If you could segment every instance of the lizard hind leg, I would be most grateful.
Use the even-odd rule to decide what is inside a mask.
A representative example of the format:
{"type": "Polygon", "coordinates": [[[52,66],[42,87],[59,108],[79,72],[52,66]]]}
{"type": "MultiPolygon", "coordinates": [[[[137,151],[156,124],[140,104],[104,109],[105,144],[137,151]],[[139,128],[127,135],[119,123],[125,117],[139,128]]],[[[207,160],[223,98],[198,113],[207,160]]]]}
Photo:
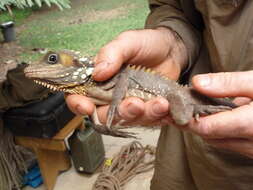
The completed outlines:
{"type": "Polygon", "coordinates": [[[188,104],[183,97],[179,96],[181,95],[171,93],[171,94],[168,95],[167,100],[169,101],[170,105],[170,114],[172,118],[175,123],[175,124],[183,126],[184,125],[188,124],[191,119],[192,119],[194,111],[194,108],[192,104],[188,104]]]}
{"type": "Polygon", "coordinates": [[[199,116],[202,116],[209,115],[225,111],[232,110],[232,108],[228,106],[220,105],[195,105],[194,108],[194,116],[197,122],[199,120],[199,116]]]}

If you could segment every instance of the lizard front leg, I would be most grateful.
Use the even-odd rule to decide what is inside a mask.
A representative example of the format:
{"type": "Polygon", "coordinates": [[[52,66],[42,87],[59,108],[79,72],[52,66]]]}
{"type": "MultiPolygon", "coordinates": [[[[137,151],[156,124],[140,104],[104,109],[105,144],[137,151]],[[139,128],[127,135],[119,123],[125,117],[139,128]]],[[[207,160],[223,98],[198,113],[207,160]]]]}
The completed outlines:
{"type": "Polygon", "coordinates": [[[131,133],[120,131],[116,127],[112,125],[113,120],[115,117],[115,116],[119,115],[118,110],[118,106],[125,97],[127,92],[129,83],[128,78],[129,78],[129,74],[125,68],[120,74],[119,74],[117,83],[115,85],[114,90],[113,88],[112,100],[110,104],[109,110],[107,114],[107,118],[106,125],[105,127],[113,132],[117,135],[120,133],[120,134],[122,138],[122,135],[126,137],[134,137],[135,139],[134,133],[131,133]]]}
{"type": "Polygon", "coordinates": [[[128,73],[124,69],[120,74],[118,78],[118,80],[113,90],[111,103],[110,104],[109,110],[107,116],[106,126],[111,129],[113,120],[118,113],[118,106],[123,99],[125,98],[129,83],[128,82],[128,73]]]}
{"type": "Polygon", "coordinates": [[[117,78],[118,79],[117,83],[114,84],[114,88],[106,90],[101,86],[99,87],[92,87],[88,89],[88,94],[89,94],[96,105],[105,105],[102,103],[106,102],[104,103],[110,104],[109,111],[108,110],[106,125],[102,125],[99,120],[97,116],[97,112],[95,110],[92,116],[92,119],[95,125],[94,128],[97,132],[107,135],[118,137],[130,138],[129,137],[135,138],[135,133],[131,133],[118,130],[117,127],[113,127],[112,124],[113,120],[118,113],[117,107],[124,97],[128,88],[128,78],[127,73],[123,71],[119,75],[117,78]]]}

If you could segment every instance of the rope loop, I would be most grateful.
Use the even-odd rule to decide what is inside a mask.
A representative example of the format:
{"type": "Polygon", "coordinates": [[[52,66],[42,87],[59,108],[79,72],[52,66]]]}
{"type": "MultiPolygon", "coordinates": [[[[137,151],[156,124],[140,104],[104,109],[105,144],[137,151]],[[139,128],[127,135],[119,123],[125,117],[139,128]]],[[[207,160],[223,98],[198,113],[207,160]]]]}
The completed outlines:
{"type": "Polygon", "coordinates": [[[133,141],[133,142],[127,145],[122,147],[118,154],[117,154],[111,159],[106,160],[104,165],[103,170],[98,177],[94,185],[93,186],[92,190],[122,190],[125,184],[131,180],[135,176],[140,173],[146,172],[152,170],[154,166],[155,152],[155,147],[150,146],[148,145],[144,147],[141,143],[137,141],[133,141]]]}
{"type": "Polygon", "coordinates": [[[98,178],[93,187],[93,190],[119,190],[121,189],[121,185],[119,180],[113,175],[109,173],[102,173],[98,178]]]}

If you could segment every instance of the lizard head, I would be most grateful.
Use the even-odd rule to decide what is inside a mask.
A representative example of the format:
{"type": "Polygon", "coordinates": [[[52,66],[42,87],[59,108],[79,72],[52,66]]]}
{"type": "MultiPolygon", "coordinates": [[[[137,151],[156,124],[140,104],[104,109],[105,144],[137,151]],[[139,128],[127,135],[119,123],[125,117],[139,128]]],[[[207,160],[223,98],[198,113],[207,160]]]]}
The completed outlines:
{"type": "Polygon", "coordinates": [[[80,87],[81,84],[86,84],[82,87],[89,84],[92,80],[91,77],[94,67],[94,62],[88,58],[80,57],[76,54],[71,51],[64,51],[54,52],[52,51],[48,52],[41,60],[26,67],[24,71],[26,77],[33,79],[35,82],[53,90],[62,91],[72,93],[76,93],[78,86],[80,87]]]}

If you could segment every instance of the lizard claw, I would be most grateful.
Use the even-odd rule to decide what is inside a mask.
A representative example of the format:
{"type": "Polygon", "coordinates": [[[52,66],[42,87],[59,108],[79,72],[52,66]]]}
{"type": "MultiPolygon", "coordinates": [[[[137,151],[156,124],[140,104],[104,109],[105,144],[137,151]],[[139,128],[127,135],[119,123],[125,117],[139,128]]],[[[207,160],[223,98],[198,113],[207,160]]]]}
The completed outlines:
{"type": "Polygon", "coordinates": [[[131,132],[127,132],[119,130],[115,129],[117,128],[111,129],[105,126],[101,125],[94,125],[94,127],[93,127],[95,131],[97,131],[99,133],[106,135],[115,136],[113,137],[129,138],[133,138],[137,139],[136,134],[136,133],[131,132]]]}
{"type": "Polygon", "coordinates": [[[112,136],[124,138],[133,138],[137,139],[136,134],[136,133],[131,132],[127,132],[119,130],[111,130],[111,134],[110,135],[112,136]]]}
{"type": "Polygon", "coordinates": [[[197,113],[194,118],[195,118],[195,121],[198,122],[200,121],[200,115],[197,113]]]}

